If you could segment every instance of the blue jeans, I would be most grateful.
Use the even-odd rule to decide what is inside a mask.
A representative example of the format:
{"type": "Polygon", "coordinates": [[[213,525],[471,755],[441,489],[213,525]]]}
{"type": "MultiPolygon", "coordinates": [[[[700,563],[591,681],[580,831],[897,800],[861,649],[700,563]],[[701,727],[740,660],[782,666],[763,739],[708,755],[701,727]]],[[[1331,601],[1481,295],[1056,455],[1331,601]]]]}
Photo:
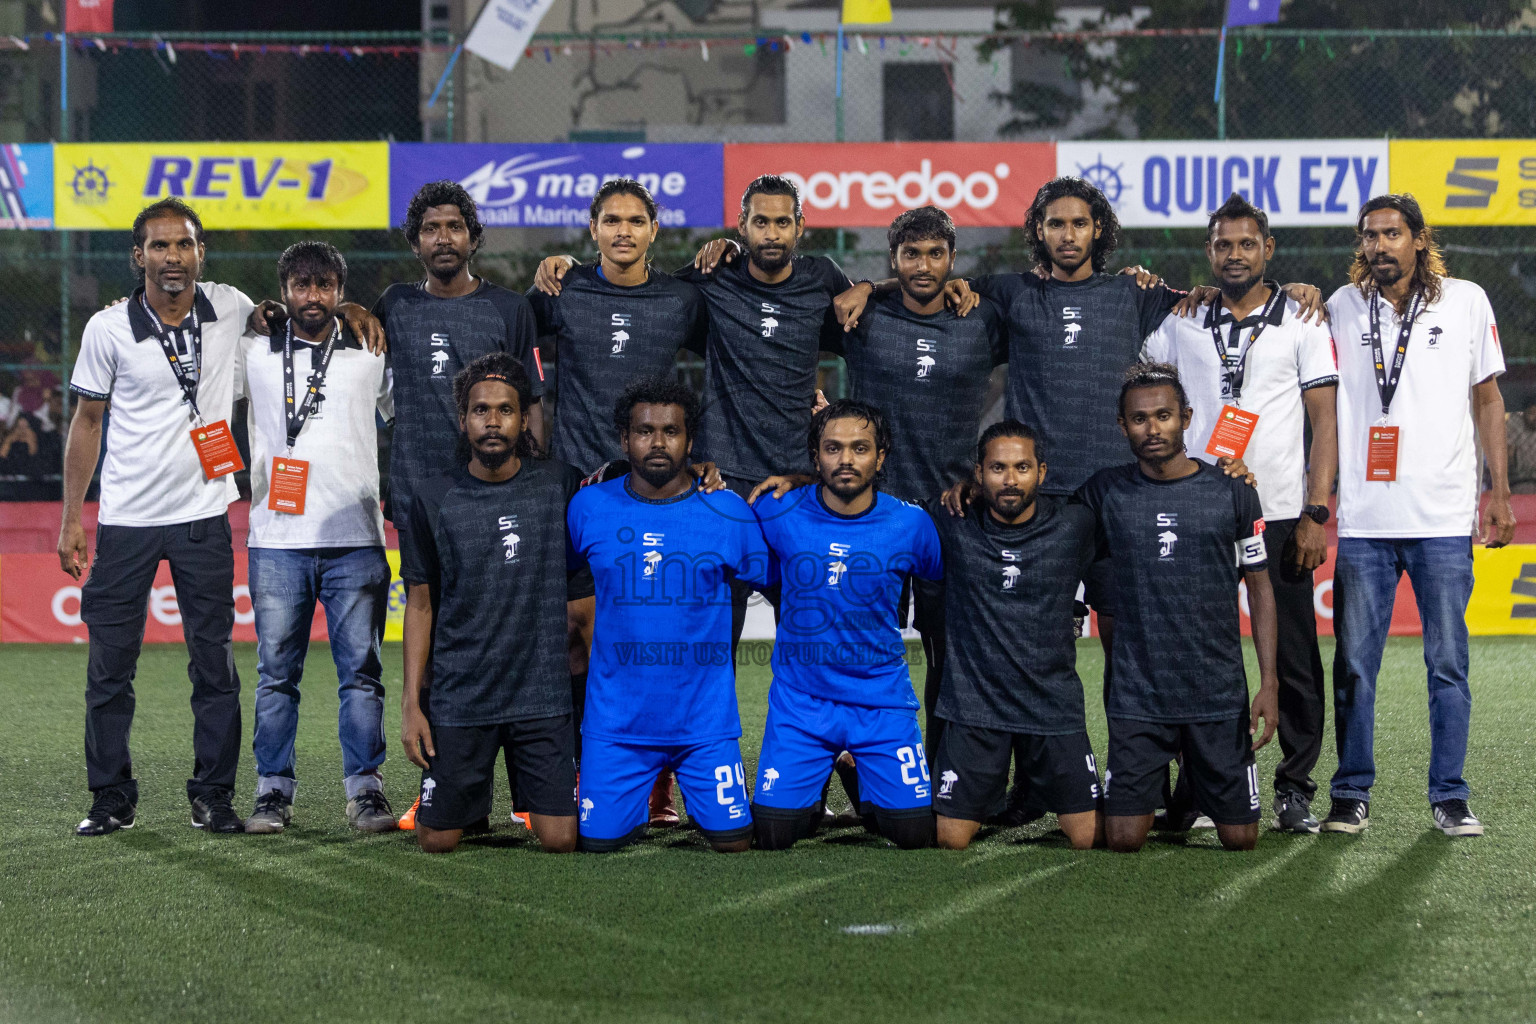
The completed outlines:
{"type": "Polygon", "coordinates": [[[249,581],[258,641],[258,682],[253,747],[258,775],[258,796],[276,789],[291,799],[295,790],[294,751],[302,677],[316,601],[324,607],[339,686],[339,730],[347,798],[366,790],[383,788],[379,769],[385,758],[381,648],[391,573],[381,547],[296,549],[249,548],[249,581]]]}
{"type": "Polygon", "coordinates": [[[1373,751],[1376,683],[1389,630],[1398,580],[1405,571],[1410,578],[1422,624],[1424,660],[1428,671],[1428,703],[1431,743],[1428,783],[1429,802],[1469,798],[1469,789],[1463,775],[1471,715],[1468,639],[1465,615],[1473,587],[1472,541],[1468,538],[1391,539],[1343,538],[1338,543],[1334,590],[1334,627],[1337,639],[1333,679],[1338,768],[1330,784],[1332,797],[1367,800],[1376,775],[1373,751]]]}

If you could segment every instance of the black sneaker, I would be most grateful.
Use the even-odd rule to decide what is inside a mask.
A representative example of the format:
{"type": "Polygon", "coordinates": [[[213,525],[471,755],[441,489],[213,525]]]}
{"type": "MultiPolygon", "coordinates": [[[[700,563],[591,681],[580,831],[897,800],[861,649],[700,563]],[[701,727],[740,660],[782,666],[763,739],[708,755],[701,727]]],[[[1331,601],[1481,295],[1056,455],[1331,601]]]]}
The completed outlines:
{"type": "Polygon", "coordinates": [[[292,802],[282,791],[272,790],[258,796],[252,815],[244,821],[244,831],[253,834],[270,834],[281,833],[292,820],[292,802]]]}
{"type": "Polygon", "coordinates": [[[1439,801],[1431,805],[1435,825],[1446,835],[1456,837],[1482,836],[1484,832],[1484,826],[1471,812],[1466,801],[1459,799],[1439,801]]]}
{"type": "Polygon", "coordinates": [[[1344,798],[1332,798],[1329,816],[1321,823],[1320,831],[1350,834],[1357,834],[1366,830],[1370,825],[1368,801],[1344,798]]]}
{"type": "Polygon", "coordinates": [[[223,792],[217,792],[195,798],[191,801],[192,813],[191,824],[195,827],[211,832],[223,834],[241,833],[245,831],[243,822],[233,809],[231,793],[223,792]]]}
{"type": "Polygon", "coordinates": [[[137,809],[118,793],[105,792],[95,796],[89,815],[76,826],[75,832],[77,836],[90,837],[106,835],[121,829],[130,829],[134,827],[137,809]]]}
{"type": "Polygon", "coordinates": [[[1276,792],[1274,807],[1275,815],[1272,826],[1274,830],[1286,833],[1299,834],[1317,834],[1320,830],[1320,824],[1310,812],[1310,799],[1301,793],[1290,791],[1276,792]]]}
{"type": "Polygon", "coordinates": [[[353,827],[359,831],[373,833],[395,831],[398,825],[387,800],[381,790],[369,789],[362,791],[346,804],[346,814],[353,827]]]}

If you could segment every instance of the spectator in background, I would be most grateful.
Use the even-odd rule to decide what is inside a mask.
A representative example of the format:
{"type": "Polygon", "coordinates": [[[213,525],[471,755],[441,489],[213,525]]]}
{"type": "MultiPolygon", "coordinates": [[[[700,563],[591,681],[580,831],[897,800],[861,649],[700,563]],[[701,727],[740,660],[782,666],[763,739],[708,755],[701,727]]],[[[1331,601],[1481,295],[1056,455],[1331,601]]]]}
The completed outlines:
{"type": "Polygon", "coordinates": [[[19,384],[11,394],[9,415],[6,423],[11,426],[22,413],[28,413],[40,418],[46,414],[50,401],[49,396],[59,389],[59,378],[49,370],[28,368],[21,371],[19,384]]]}
{"type": "Polygon", "coordinates": [[[1510,413],[1506,420],[1510,493],[1527,494],[1536,494],[1536,390],[1527,396],[1521,411],[1510,413]]]}

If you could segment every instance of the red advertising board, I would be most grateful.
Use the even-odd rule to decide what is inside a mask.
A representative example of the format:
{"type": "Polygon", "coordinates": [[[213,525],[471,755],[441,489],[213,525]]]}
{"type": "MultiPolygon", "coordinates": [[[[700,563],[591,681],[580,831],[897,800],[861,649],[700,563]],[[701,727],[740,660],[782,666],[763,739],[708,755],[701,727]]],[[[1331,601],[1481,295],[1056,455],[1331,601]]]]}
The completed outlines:
{"type": "Polygon", "coordinates": [[[1020,227],[1037,188],[1056,174],[1054,143],[812,143],[808,144],[727,144],[724,148],[725,224],[737,223],[740,196],[753,178],[766,173],[787,175],[800,184],[805,222],[812,227],[885,227],[904,210],[931,204],[947,211],[959,227],[1020,227]]]}
{"type": "MultiPolygon", "coordinates": [[[[80,618],[81,585],[62,571],[56,554],[0,554],[0,642],[86,643],[88,631],[80,618]]],[[[168,563],[162,561],[149,597],[144,638],[146,643],[184,642],[181,617],[168,563]]],[[[236,553],[234,580],[235,614],[233,640],[255,642],[254,616],[247,579],[247,557],[243,550],[236,553]]],[[[327,635],[323,610],[317,606],[311,629],[311,640],[324,641],[327,635]]]]}

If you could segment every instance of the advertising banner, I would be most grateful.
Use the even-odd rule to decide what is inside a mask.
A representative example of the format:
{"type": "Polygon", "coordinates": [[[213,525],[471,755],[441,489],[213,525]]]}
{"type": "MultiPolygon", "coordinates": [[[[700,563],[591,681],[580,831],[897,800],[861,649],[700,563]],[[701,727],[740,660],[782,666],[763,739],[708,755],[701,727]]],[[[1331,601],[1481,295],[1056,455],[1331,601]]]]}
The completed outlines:
{"type": "Polygon", "coordinates": [[[764,173],[786,174],[801,187],[804,218],[809,227],[887,227],[896,216],[910,208],[933,204],[947,211],[959,227],[1020,227],[1036,190],[1055,173],[1055,143],[814,143],[810,144],[729,144],[724,147],[724,222],[729,225],[737,223],[741,196],[752,179],[764,173]]]}
{"type": "Polygon", "coordinates": [[[721,225],[722,146],[714,143],[686,144],[562,143],[552,144],[482,143],[443,144],[415,143],[391,145],[391,221],[401,224],[412,196],[426,182],[450,178],[464,186],[475,200],[482,223],[488,227],[587,227],[591,200],[602,183],[613,178],[634,178],[648,187],[658,204],[660,225],[668,227],[717,227],[721,225]]]}
{"type": "Polygon", "coordinates": [[[206,229],[377,229],[389,227],[388,142],[238,142],[230,143],[78,143],[54,145],[55,222],[59,228],[127,230],[143,206],[170,195],[185,200],[196,209],[206,229]]]}
{"type": "Polygon", "coordinates": [[[1391,187],[1393,192],[1411,192],[1417,198],[1430,225],[1536,225],[1536,140],[1446,139],[1391,142],[1391,187]]]}
{"type": "MultiPolygon", "coordinates": [[[[61,571],[57,554],[27,553],[0,555],[0,642],[85,643],[88,632],[80,617],[81,584],[61,571]]],[[[146,643],[184,643],[181,616],[168,562],[161,562],[148,601],[144,639],[146,643]]],[[[247,562],[244,552],[238,552],[234,561],[235,641],[255,642],[254,615],[248,583],[247,562]]],[[[327,635],[323,610],[317,607],[311,630],[311,640],[324,641],[327,635]]]]}
{"type": "Polygon", "coordinates": [[[0,229],[47,229],[53,227],[53,169],[51,145],[41,144],[0,144],[0,229]]]}
{"type": "Polygon", "coordinates": [[[1273,227],[1353,225],[1360,206],[1370,198],[1389,190],[1389,146],[1385,140],[1247,140],[1213,141],[1062,142],[1056,146],[1056,173],[1085,177],[1103,190],[1125,227],[1205,227],[1210,214],[1234,191],[1266,211],[1273,227]]]}
{"type": "MultiPolygon", "coordinates": [[[[80,620],[80,585],[60,571],[56,553],[0,554],[0,642],[86,642],[86,628],[80,620]]],[[[1474,548],[1475,585],[1466,618],[1471,635],[1536,635],[1536,544],[1515,544],[1502,549],[1474,548]]],[[[144,642],[182,643],[181,618],[167,564],[162,564],[150,595],[144,642]]],[[[235,641],[255,641],[254,619],[247,580],[247,559],[242,551],[235,558],[235,641]]],[[[1320,635],[1333,634],[1333,578],[1336,550],[1330,547],[1328,560],[1315,572],[1314,605],[1320,635]]],[[[399,550],[385,551],[392,572],[384,641],[401,641],[407,590],[399,575],[399,550]]],[[[1400,579],[1391,627],[1392,635],[1419,635],[1422,629],[1407,575],[1400,579]]],[[[775,629],[771,606],[754,596],[743,635],[745,639],[773,639],[775,629]]],[[[327,637],[323,610],[317,607],[310,638],[321,642],[327,637]]],[[[1246,590],[1240,602],[1243,634],[1251,633],[1246,590]]]]}

